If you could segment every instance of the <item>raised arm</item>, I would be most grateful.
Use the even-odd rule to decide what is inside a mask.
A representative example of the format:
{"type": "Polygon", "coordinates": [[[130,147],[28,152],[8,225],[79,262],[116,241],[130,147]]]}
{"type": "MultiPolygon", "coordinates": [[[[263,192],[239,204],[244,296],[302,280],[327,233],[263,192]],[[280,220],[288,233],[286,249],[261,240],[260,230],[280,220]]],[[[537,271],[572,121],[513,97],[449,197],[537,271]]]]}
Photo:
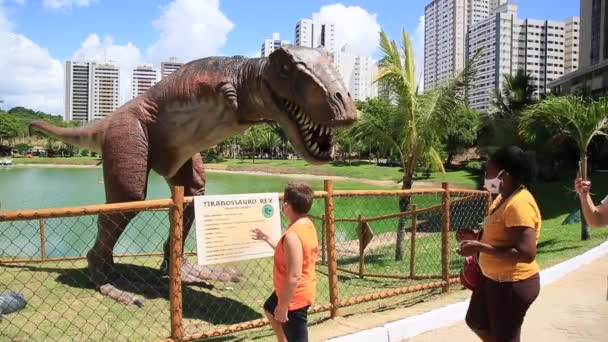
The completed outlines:
{"type": "Polygon", "coordinates": [[[583,215],[588,224],[593,228],[597,228],[608,225],[608,206],[603,204],[599,206],[595,206],[590,195],[591,183],[590,181],[585,181],[580,178],[575,180],[575,188],[579,198],[583,215]]]}

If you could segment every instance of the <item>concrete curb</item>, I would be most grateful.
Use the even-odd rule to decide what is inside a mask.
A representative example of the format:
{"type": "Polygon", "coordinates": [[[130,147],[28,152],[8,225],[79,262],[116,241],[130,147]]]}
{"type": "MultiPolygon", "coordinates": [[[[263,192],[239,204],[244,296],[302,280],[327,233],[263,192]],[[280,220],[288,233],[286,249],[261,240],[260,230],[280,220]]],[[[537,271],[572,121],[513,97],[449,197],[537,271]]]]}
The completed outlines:
{"type": "MultiPolygon", "coordinates": [[[[327,342],[363,342],[371,341],[386,342],[401,341],[432,330],[443,328],[450,326],[464,320],[469,301],[469,299],[461,302],[453,304],[424,313],[397,321],[385,324],[384,326],[365,330],[355,333],[327,340],[327,342]]],[[[608,240],[598,246],[584,253],[544,270],[540,272],[541,282],[541,286],[545,286],[554,282],[582,266],[590,263],[598,258],[608,254],[608,240]]]]}

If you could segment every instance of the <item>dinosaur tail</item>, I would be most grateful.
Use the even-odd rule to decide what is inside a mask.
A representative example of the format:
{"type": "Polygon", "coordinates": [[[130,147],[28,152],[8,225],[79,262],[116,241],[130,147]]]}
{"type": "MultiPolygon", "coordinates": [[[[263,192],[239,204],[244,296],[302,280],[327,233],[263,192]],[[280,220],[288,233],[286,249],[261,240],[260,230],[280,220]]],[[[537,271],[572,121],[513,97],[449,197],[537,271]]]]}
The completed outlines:
{"type": "Polygon", "coordinates": [[[91,150],[91,151],[100,152],[103,140],[105,121],[100,121],[88,126],[76,128],[67,128],[59,127],[43,121],[32,121],[29,126],[29,131],[30,135],[40,132],[48,136],[56,139],[68,144],[74,145],[91,150]]]}

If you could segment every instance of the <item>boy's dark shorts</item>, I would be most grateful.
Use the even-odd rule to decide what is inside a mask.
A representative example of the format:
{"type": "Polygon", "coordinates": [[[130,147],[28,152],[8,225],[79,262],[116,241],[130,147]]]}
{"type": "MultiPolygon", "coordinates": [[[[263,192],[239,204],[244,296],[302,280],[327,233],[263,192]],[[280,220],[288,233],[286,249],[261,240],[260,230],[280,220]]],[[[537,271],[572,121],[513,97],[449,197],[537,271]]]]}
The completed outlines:
{"type": "MultiPolygon", "coordinates": [[[[308,342],[307,317],[307,313],[309,306],[304,306],[306,307],[288,311],[288,321],[282,324],[283,330],[288,342],[308,342]]],[[[265,311],[273,315],[276,307],[278,304],[278,298],[275,291],[273,292],[263,305],[265,311]]]]}

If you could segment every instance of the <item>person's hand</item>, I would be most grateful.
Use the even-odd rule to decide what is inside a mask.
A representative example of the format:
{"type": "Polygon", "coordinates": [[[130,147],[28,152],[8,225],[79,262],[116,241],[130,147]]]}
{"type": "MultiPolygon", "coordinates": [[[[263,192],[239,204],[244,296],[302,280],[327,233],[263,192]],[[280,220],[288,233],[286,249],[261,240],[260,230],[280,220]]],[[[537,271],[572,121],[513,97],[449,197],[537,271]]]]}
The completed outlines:
{"type": "Polygon", "coordinates": [[[577,178],[575,181],[575,189],[578,195],[581,196],[585,196],[589,194],[591,187],[591,182],[587,180],[588,181],[586,181],[581,178],[577,178]]]}
{"type": "Polygon", "coordinates": [[[250,231],[250,235],[253,240],[258,240],[267,241],[268,239],[268,235],[260,229],[259,228],[255,228],[250,231]]]}
{"type": "Polygon", "coordinates": [[[458,249],[456,250],[459,255],[464,256],[472,256],[480,252],[486,245],[476,240],[465,240],[460,243],[458,249]]]}
{"type": "Polygon", "coordinates": [[[477,238],[478,232],[472,229],[466,228],[464,229],[460,229],[456,231],[456,239],[459,243],[460,242],[468,240],[477,240],[477,238]]]}
{"type": "Polygon", "coordinates": [[[274,313],[274,318],[279,322],[284,323],[288,321],[288,306],[287,306],[280,303],[276,306],[274,313]]]}

